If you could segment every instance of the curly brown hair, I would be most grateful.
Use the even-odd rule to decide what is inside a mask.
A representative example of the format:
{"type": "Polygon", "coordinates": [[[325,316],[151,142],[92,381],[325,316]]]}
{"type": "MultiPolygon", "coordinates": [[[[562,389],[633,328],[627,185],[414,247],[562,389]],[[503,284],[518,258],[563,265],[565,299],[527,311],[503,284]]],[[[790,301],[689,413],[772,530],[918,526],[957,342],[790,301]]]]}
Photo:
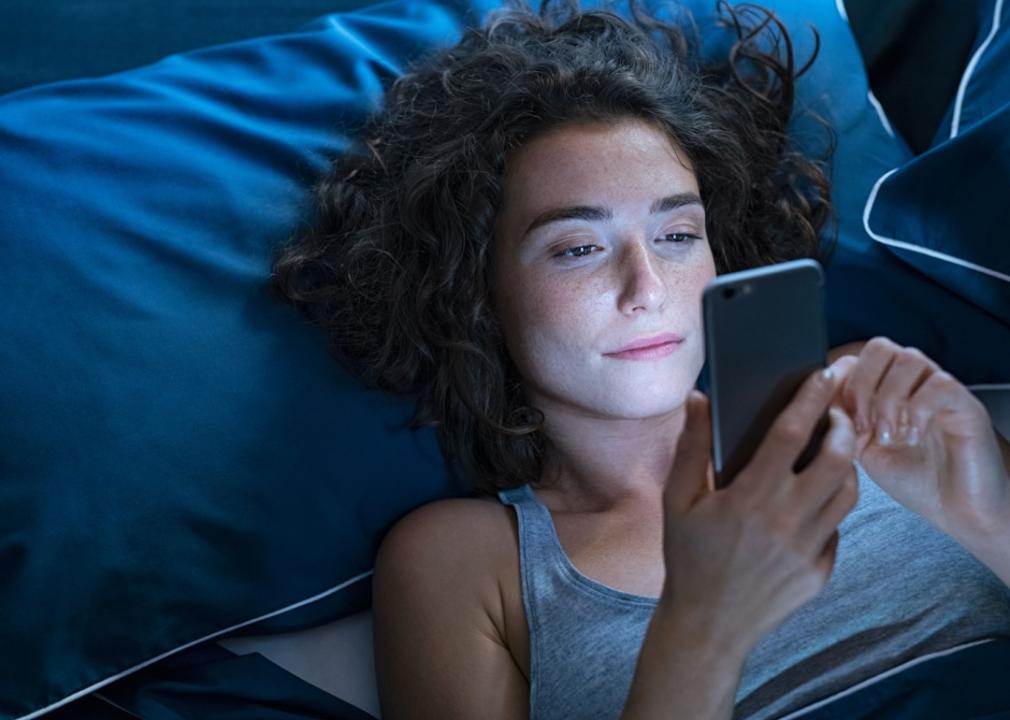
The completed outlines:
{"type": "Polygon", "coordinates": [[[708,232],[718,274],[807,256],[826,261],[831,249],[822,248],[819,233],[831,213],[825,161],[806,157],[791,145],[786,130],[794,107],[794,83],[815,58],[796,70],[791,42],[780,19],[760,6],[717,4],[718,19],[733,35],[729,54],[718,62],[704,60],[692,21],[663,22],[632,3],[629,20],[605,10],[581,12],[572,1],[558,5],[546,0],[537,11],[516,3],[494,13],[482,29],[468,29],[457,45],[423,58],[390,86],[381,109],[370,118],[354,148],[336,160],[317,188],[319,223],[281,248],[271,281],[276,292],[327,331],[336,358],[368,387],[417,396],[411,429],[433,425],[448,466],[476,492],[489,494],[528,482],[540,483],[546,446],[541,412],[528,404],[492,307],[494,223],[502,200],[502,180],[507,159],[526,141],[547,130],[579,121],[645,120],[665,133],[688,157],[696,173],[708,220],[708,232]]]}

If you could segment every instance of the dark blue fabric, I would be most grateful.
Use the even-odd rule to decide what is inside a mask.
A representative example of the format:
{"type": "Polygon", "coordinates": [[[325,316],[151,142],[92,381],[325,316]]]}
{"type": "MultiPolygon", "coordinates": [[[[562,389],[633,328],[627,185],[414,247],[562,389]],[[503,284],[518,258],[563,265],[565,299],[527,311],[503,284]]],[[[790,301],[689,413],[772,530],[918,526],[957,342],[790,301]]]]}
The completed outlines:
{"type": "Polygon", "coordinates": [[[352,10],[366,4],[368,0],[274,0],[256,3],[254,11],[247,0],[90,0],[84,3],[61,0],[3,0],[0,8],[0,94],[44,83],[76,78],[101,76],[154,62],[168,55],[198,48],[293,31],[312,19],[325,13],[352,10]]]}
{"type": "MultiPolygon", "coordinates": [[[[271,251],[311,216],[308,187],[378,101],[385,85],[422,51],[452,42],[493,4],[400,1],[321,19],[303,31],[190,53],[119,75],[34,88],[0,98],[0,528],[0,605],[6,615],[0,637],[0,718],[22,717],[99,686],[191,645],[278,612],[256,632],[304,627],[367,607],[373,553],[383,532],[398,517],[423,502],[460,492],[448,477],[430,434],[402,431],[411,404],[364,392],[329,360],[321,333],[266,293],[271,251]]],[[[912,160],[906,147],[888,133],[868,102],[858,51],[832,0],[773,2],[793,32],[801,59],[813,45],[807,22],[821,31],[823,56],[799,85],[799,100],[830,119],[840,139],[834,169],[839,248],[826,270],[830,344],[882,334],[917,345],[966,382],[1007,379],[1006,324],[961,293],[928,277],[866,234],[861,217],[877,177],[912,160]]],[[[712,4],[693,0],[712,50],[726,40],[704,23],[712,4]]],[[[794,127],[797,142],[818,144],[817,134],[807,120],[794,127]]]]}
{"type": "MultiPolygon", "coordinates": [[[[984,170],[972,145],[952,142],[942,151],[948,158],[943,166],[928,159],[934,150],[916,159],[900,137],[891,137],[882,120],[862,111],[855,125],[840,128],[840,140],[835,162],[835,201],[839,224],[839,248],[826,270],[829,337],[831,345],[879,334],[919,348],[966,384],[1010,383],[1010,313],[1004,281],[880,242],[869,234],[863,215],[873,209],[867,225],[878,235],[890,233],[894,225],[908,225],[908,232],[898,236],[905,242],[927,245],[938,240],[951,256],[977,257],[1002,245],[999,234],[977,234],[976,228],[999,226],[1007,210],[1000,187],[1006,185],[1006,176],[984,170]],[[937,190],[947,188],[949,195],[891,194],[888,185],[906,171],[937,190]],[[883,188],[871,204],[877,181],[895,169],[883,188]],[[960,188],[981,186],[979,194],[970,201],[960,188]]],[[[996,59],[991,71],[980,74],[964,101],[965,117],[973,117],[1010,99],[1007,77],[996,59]]],[[[984,0],[979,11],[985,20],[974,45],[979,46],[991,27],[994,0],[984,0]]],[[[1005,141],[989,148],[989,160],[994,167],[1008,163],[1005,141]]],[[[864,95],[867,84],[850,76],[844,81],[856,84],[864,95]]],[[[1005,44],[1007,22],[1002,23],[1000,39],[1005,44]]]]}
{"type": "MultiPolygon", "coordinates": [[[[953,101],[944,123],[929,150],[886,175],[870,205],[867,225],[882,247],[929,280],[978,308],[978,317],[986,319],[973,328],[984,333],[986,353],[998,363],[988,378],[979,375],[979,380],[1010,382],[1010,205],[1006,200],[1010,179],[1010,73],[1005,72],[1010,63],[1010,5],[990,0],[979,3],[979,34],[976,40],[977,61],[963,90],[963,102],[953,101]],[[1000,29],[983,47],[997,21],[1000,29]]],[[[960,339],[949,336],[950,315],[942,312],[932,319],[934,335],[950,344],[960,339]]]]}
{"type": "Polygon", "coordinates": [[[344,132],[362,120],[406,58],[458,34],[465,8],[401,3],[323,19],[302,32],[171,57],[153,66],[102,79],[49,85],[0,98],[0,414],[0,628],[0,718],[20,717],[206,637],[342,588],[256,628],[256,632],[307,626],[368,607],[373,553],[382,534],[397,517],[423,502],[455,493],[429,431],[412,435],[402,429],[412,404],[365,392],[330,361],[322,335],[267,292],[270,258],[275,246],[310,218],[307,187],[344,143],[344,132]]]}
{"type": "Polygon", "coordinates": [[[136,720],[136,716],[103,700],[98,694],[93,693],[46,714],[46,720],[136,720]]]}
{"type": "Polygon", "coordinates": [[[999,638],[993,641],[973,646],[948,655],[930,659],[844,697],[839,698],[816,710],[802,715],[803,720],[921,720],[934,718],[948,720],[1010,720],[1010,638],[999,638]]]}

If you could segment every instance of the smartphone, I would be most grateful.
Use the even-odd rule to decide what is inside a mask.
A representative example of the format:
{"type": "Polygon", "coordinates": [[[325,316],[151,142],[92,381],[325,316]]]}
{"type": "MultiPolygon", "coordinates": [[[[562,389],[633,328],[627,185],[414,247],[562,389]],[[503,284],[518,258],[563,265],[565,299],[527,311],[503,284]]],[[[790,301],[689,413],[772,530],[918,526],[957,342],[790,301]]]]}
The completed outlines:
{"type": "MultiPolygon", "coordinates": [[[[706,285],[702,298],[708,390],[711,410],[713,460],[716,489],[725,488],[749,461],[771,425],[810,373],[827,365],[827,339],[824,300],[824,274],[821,265],[814,259],[800,259],[718,276],[706,285]]],[[[826,410],[813,430],[809,442],[792,467],[794,472],[800,472],[816,455],[830,424],[826,410]]]]}

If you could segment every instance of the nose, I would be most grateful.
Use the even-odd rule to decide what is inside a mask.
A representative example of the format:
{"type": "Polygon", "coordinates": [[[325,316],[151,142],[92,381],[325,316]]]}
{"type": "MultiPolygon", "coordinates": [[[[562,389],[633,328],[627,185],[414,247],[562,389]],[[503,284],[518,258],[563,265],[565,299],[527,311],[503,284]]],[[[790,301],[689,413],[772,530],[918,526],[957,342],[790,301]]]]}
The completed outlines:
{"type": "Polygon", "coordinates": [[[630,315],[641,311],[662,309],[667,297],[667,287],[657,265],[662,261],[641,242],[628,242],[623,250],[620,265],[620,288],[618,303],[620,312],[630,315]]]}

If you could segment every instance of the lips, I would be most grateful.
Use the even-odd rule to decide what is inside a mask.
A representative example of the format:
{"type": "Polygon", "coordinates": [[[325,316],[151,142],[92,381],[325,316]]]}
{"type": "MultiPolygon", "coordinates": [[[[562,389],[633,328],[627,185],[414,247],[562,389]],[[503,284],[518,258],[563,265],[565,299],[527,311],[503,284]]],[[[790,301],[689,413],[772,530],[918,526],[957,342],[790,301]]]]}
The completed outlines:
{"type": "Polygon", "coordinates": [[[680,336],[672,333],[665,333],[657,335],[639,338],[624,346],[616,350],[603,354],[610,355],[615,355],[633,350],[640,350],[646,348],[651,348],[668,344],[681,342],[684,339],[680,336]]]}

